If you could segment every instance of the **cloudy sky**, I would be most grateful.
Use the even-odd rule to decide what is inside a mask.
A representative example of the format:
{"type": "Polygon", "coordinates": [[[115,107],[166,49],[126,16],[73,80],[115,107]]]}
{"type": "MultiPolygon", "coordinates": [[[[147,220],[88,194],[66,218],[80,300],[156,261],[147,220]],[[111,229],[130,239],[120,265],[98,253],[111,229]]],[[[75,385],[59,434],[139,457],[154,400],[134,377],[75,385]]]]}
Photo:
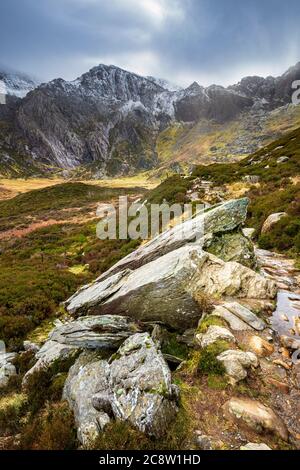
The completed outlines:
{"type": "Polygon", "coordinates": [[[215,83],[226,85],[236,82],[245,75],[278,75],[300,60],[300,0],[10,0],[0,0],[0,64],[18,70],[26,72],[44,80],[60,77],[71,80],[100,63],[113,64],[140,74],[162,77],[181,85],[188,85],[195,80],[204,85],[215,83]]]}

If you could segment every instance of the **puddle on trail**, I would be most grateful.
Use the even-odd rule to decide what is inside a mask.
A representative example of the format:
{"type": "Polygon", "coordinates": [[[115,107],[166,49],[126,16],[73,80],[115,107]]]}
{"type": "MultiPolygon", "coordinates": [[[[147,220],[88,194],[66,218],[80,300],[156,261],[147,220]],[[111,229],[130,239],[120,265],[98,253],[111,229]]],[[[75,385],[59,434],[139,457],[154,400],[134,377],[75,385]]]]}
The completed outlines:
{"type": "Polygon", "coordinates": [[[280,255],[264,250],[255,250],[261,266],[266,276],[274,280],[279,287],[277,298],[277,304],[276,309],[273,314],[271,320],[272,327],[278,335],[285,335],[295,339],[300,339],[300,312],[299,271],[295,269],[293,260],[287,259],[280,255]]]}
{"type": "Polygon", "coordinates": [[[283,335],[295,337],[300,337],[300,295],[293,294],[292,292],[283,290],[279,290],[277,297],[277,307],[272,317],[271,321],[273,329],[280,335],[283,335]]]}

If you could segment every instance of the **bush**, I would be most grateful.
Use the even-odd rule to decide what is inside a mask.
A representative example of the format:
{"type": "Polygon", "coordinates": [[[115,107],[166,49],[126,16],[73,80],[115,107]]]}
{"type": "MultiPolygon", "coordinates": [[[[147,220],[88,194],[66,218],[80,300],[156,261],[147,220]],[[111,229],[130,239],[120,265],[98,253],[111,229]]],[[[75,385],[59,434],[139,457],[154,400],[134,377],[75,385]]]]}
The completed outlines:
{"type": "Polygon", "coordinates": [[[45,408],[35,417],[25,425],[21,433],[20,442],[20,450],[72,450],[77,448],[76,432],[73,415],[66,402],[61,402],[63,403],[46,404],[45,408]]]}
{"type": "Polygon", "coordinates": [[[18,432],[19,427],[20,423],[20,419],[26,411],[27,407],[27,398],[25,394],[17,393],[13,393],[0,398],[0,428],[2,432],[9,433],[14,433],[18,432]]]}
{"type": "Polygon", "coordinates": [[[185,449],[187,445],[187,441],[189,425],[189,418],[183,408],[181,408],[175,420],[169,427],[165,435],[159,439],[156,439],[148,436],[132,427],[129,423],[117,421],[111,422],[99,436],[92,447],[95,450],[157,450],[158,448],[161,450],[181,450],[185,449]]]}
{"type": "Polygon", "coordinates": [[[44,367],[37,370],[29,376],[26,384],[26,388],[28,396],[29,408],[30,412],[33,414],[43,407],[46,401],[57,401],[61,400],[64,384],[67,377],[67,373],[75,361],[78,356],[79,352],[75,353],[69,358],[63,361],[59,360],[55,361],[50,367],[44,367]]]}
{"type": "Polygon", "coordinates": [[[217,356],[223,352],[228,349],[228,344],[224,341],[218,341],[201,350],[200,355],[200,359],[198,363],[198,374],[204,374],[223,375],[225,372],[225,367],[221,362],[217,360],[217,356]]]}
{"type": "Polygon", "coordinates": [[[213,303],[210,297],[208,297],[205,293],[201,292],[197,292],[194,294],[194,298],[198,304],[201,312],[204,313],[208,314],[212,312],[213,308],[213,303]]]}

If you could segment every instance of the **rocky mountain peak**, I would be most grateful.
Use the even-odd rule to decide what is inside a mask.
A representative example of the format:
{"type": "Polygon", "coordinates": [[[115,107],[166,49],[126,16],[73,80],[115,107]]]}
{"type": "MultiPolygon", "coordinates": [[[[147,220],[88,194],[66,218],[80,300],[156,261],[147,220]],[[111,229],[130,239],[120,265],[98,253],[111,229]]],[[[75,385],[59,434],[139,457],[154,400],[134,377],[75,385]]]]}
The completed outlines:
{"type": "Polygon", "coordinates": [[[25,97],[29,92],[33,90],[38,86],[38,82],[34,79],[26,75],[27,74],[12,71],[8,71],[4,69],[0,69],[0,79],[1,91],[7,95],[14,96],[21,98],[25,97]]]}

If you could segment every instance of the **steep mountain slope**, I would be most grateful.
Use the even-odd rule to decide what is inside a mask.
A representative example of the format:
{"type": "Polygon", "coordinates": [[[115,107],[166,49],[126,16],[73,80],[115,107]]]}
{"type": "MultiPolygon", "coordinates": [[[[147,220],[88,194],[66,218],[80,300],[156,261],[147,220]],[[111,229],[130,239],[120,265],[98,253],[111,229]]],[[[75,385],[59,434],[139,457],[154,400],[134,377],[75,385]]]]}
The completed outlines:
{"type": "Polygon", "coordinates": [[[0,105],[0,166],[2,174],[14,174],[18,172],[30,174],[85,168],[95,177],[107,175],[126,174],[141,170],[149,170],[166,161],[168,166],[173,162],[199,162],[224,161],[225,156],[237,158],[256,149],[270,139],[278,136],[276,132],[283,118],[287,121],[286,129],[290,129],[297,125],[299,116],[291,106],[281,109],[274,125],[274,109],[287,105],[291,102],[292,82],[300,76],[300,63],[278,78],[247,77],[236,85],[226,88],[215,85],[205,88],[196,83],[184,90],[171,91],[163,81],[139,76],[114,66],[99,65],[71,83],[58,79],[38,87],[21,100],[8,99],[6,105],[0,105]]]}

